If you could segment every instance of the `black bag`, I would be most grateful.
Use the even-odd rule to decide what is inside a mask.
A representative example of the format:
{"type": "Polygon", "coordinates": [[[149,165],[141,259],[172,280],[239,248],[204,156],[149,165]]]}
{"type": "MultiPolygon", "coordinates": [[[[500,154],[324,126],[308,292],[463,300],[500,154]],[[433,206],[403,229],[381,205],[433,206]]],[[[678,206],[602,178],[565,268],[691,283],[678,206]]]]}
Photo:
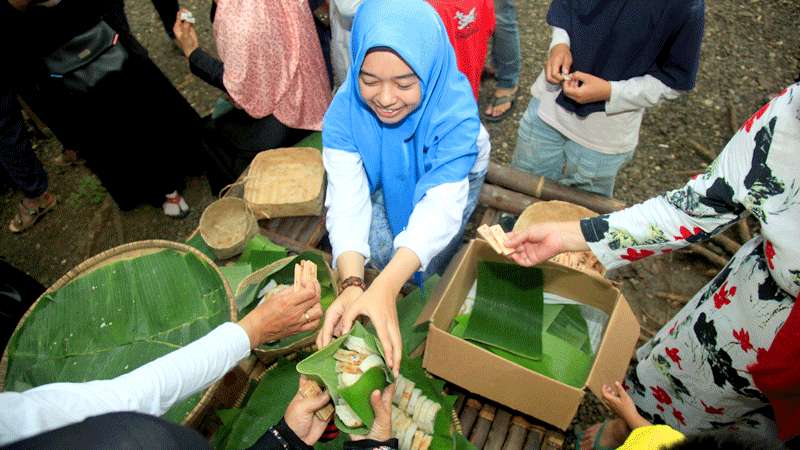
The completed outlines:
{"type": "Polygon", "coordinates": [[[83,93],[87,92],[110,73],[121,71],[128,56],[127,52],[123,46],[118,44],[119,35],[106,22],[101,20],[98,24],[81,34],[76,36],[60,48],[43,59],[51,78],[61,79],[65,87],[71,90],[83,93]]]}

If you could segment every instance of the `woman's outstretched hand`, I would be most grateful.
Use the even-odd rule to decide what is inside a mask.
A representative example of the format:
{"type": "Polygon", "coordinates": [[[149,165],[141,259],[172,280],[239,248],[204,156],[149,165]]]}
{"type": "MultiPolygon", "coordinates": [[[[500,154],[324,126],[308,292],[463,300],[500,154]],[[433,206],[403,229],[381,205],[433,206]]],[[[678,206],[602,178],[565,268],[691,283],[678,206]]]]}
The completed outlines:
{"type": "Polygon", "coordinates": [[[523,231],[509,233],[505,246],[515,251],[509,257],[519,265],[529,267],[549,259],[558,254],[567,251],[584,251],[589,250],[581,231],[579,221],[573,222],[552,222],[533,225],[523,231]]]}

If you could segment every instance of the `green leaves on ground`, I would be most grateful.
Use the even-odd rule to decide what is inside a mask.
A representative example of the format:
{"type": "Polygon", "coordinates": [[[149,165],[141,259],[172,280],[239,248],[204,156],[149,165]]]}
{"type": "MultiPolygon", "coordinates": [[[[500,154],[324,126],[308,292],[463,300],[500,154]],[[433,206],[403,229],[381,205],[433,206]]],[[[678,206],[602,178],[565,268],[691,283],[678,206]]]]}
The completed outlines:
{"type": "MultiPolygon", "coordinates": [[[[125,373],[200,338],[219,325],[230,319],[229,305],[222,280],[217,273],[193,254],[182,254],[173,250],[164,250],[132,259],[117,261],[87,273],[58,290],[44,296],[9,344],[9,364],[5,388],[10,391],[22,391],[32,387],[54,382],[82,382],[99,379],[109,379],[125,373]]],[[[200,397],[196,396],[185,404],[176,406],[164,417],[180,422],[200,397]]]]}

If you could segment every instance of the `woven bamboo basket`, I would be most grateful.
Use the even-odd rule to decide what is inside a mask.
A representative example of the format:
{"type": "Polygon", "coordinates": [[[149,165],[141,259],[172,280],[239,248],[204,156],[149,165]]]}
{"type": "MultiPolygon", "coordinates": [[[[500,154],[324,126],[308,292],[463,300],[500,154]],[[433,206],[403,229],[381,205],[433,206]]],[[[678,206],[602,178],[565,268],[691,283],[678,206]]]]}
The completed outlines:
{"type": "MultiPolygon", "coordinates": [[[[280,357],[296,352],[304,348],[314,345],[316,336],[312,334],[284,348],[272,349],[265,349],[258,347],[254,348],[254,353],[264,365],[270,365],[280,357]]],[[[290,256],[281,259],[252,273],[241,281],[235,293],[237,297],[250,285],[259,283],[291,262],[297,256],[290,256]]],[[[334,292],[338,292],[338,277],[331,267],[325,262],[325,267],[331,275],[331,281],[334,292]]]]}
{"type": "Polygon", "coordinates": [[[211,203],[204,211],[199,221],[198,230],[201,236],[210,249],[216,254],[219,259],[225,259],[235,256],[243,251],[248,240],[256,234],[258,230],[257,220],[253,212],[243,200],[235,197],[225,197],[211,203]]]}
{"type": "Polygon", "coordinates": [[[259,217],[270,218],[305,216],[317,216],[321,215],[324,192],[324,168],[319,150],[307,147],[275,149],[261,152],[253,160],[245,178],[244,199],[259,217]]]}
{"type": "MultiPolygon", "coordinates": [[[[533,225],[548,222],[556,222],[573,221],[598,216],[595,212],[581,206],[567,202],[554,200],[555,201],[537,202],[527,207],[519,217],[512,231],[521,231],[533,225]]],[[[606,270],[592,252],[573,252],[559,254],[549,260],[581,271],[595,273],[604,277],[606,270]]]]}
{"type": "MultiPolygon", "coordinates": [[[[97,269],[117,261],[132,259],[161,251],[165,249],[171,249],[185,253],[191,253],[213,269],[222,281],[229,304],[230,320],[234,322],[237,320],[237,310],[234,296],[228,283],[216,265],[206,256],[194,248],[184,244],[162,240],[146,240],[121,245],[103,252],[82,262],[66,273],[51,286],[36,300],[22,317],[14,331],[12,338],[19,332],[40,301],[47,295],[65,286],[72,281],[97,269]]],[[[199,424],[202,419],[209,411],[211,401],[220,386],[220,380],[207,388],[197,405],[192,409],[181,424],[193,427],[199,424]]],[[[5,390],[5,385],[9,359],[8,348],[0,360],[0,391],[5,390]]]]}

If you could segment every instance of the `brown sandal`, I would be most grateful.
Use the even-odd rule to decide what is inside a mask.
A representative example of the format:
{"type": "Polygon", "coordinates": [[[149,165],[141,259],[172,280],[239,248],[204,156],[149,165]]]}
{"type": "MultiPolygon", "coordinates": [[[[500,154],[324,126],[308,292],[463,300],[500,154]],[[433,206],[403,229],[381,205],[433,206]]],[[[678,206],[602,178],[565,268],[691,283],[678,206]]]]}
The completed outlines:
{"type": "Polygon", "coordinates": [[[13,233],[20,233],[32,227],[41,217],[52,209],[57,204],[57,197],[47,192],[38,199],[44,201],[44,205],[38,205],[34,208],[30,208],[24,205],[23,201],[20,201],[18,211],[9,224],[9,230],[13,233]]]}

